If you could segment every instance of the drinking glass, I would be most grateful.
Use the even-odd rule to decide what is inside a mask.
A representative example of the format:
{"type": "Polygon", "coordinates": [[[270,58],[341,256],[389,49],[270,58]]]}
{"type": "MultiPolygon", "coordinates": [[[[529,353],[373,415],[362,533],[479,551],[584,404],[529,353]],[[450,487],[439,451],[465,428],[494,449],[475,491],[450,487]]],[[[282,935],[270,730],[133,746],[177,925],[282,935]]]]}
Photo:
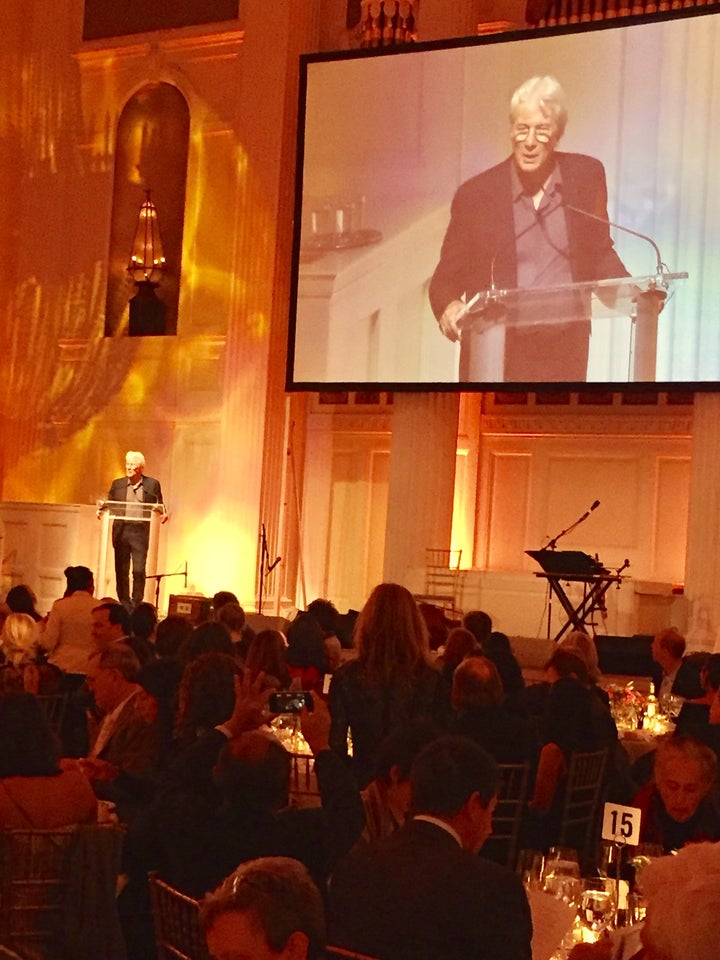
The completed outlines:
{"type": "Polygon", "coordinates": [[[524,849],[519,852],[517,866],[517,871],[521,878],[525,889],[539,889],[542,885],[542,881],[544,862],[544,857],[541,851],[533,849],[524,849]]]}
{"type": "Polygon", "coordinates": [[[545,860],[543,875],[543,888],[557,898],[569,903],[577,904],[580,892],[580,871],[577,851],[566,847],[551,847],[545,860]]]}
{"type": "Polygon", "coordinates": [[[615,887],[613,881],[607,878],[598,877],[584,881],[580,897],[579,916],[584,929],[588,934],[583,938],[592,941],[598,940],[607,929],[613,924],[616,908],[615,887]]]}

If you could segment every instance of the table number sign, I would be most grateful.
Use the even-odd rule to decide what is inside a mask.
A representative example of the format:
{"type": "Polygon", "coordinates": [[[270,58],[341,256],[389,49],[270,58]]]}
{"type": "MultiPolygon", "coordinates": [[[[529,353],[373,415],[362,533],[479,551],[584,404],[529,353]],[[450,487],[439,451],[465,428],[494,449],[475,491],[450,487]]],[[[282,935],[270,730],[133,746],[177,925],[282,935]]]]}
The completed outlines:
{"type": "Polygon", "coordinates": [[[602,839],[621,844],[636,846],[640,840],[641,810],[638,808],[625,806],[613,803],[605,803],[604,808],[602,830],[602,839]]]}

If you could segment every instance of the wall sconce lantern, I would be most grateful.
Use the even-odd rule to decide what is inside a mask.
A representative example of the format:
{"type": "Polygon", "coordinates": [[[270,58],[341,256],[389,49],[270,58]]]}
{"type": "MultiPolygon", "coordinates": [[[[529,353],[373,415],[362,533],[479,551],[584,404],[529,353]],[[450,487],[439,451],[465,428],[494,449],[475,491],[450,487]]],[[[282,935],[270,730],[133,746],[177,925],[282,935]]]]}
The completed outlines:
{"type": "Polygon", "coordinates": [[[163,335],[165,331],[166,308],[155,292],[166,266],[159,230],[157,210],[150,198],[149,189],[140,209],[136,231],[127,270],[134,280],[138,292],[129,300],[129,336],[163,335]]]}

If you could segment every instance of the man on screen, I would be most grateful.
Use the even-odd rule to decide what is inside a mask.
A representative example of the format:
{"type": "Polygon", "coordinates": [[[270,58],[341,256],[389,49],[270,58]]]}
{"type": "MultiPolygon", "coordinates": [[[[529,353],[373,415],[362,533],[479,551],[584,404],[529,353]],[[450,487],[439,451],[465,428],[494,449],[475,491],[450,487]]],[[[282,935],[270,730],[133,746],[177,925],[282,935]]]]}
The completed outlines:
{"type": "MultiPolygon", "coordinates": [[[[589,156],[555,151],[567,121],[565,93],[553,76],[535,76],[523,83],[512,96],[510,107],[511,157],[460,185],[455,195],[439,261],[430,284],[429,299],[442,333],[451,341],[461,340],[461,324],[467,301],[478,292],[490,289],[545,288],[586,281],[629,276],[613,246],[607,222],[607,190],[604,168],[599,161],[589,156]]],[[[590,330],[589,304],[576,294],[564,293],[552,299],[550,310],[522,305],[506,317],[503,381],[509,382],[578,381],[586,380],[590,330]]],[[[466,337],[460,359],[460,381],[473,378],[466,337]]]]}

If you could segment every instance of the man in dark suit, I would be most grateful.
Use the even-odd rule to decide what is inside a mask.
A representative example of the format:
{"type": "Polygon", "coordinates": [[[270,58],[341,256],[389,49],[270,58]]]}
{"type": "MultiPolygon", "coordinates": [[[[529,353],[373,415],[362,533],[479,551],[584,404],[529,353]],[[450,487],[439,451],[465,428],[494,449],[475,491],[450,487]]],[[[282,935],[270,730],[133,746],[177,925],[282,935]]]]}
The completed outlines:
{"type": "MultiPolygon", "coordinates": [[[[460,340],[467,299],[494,286],[498,289],[544,288],[629,275],[612,245],[607,222],[607,191],[604,168],[598,160],[584,155],[555,152],[568,120],[564,93],[555,77],[537,75],[516,89],[511,101],[511,135],[512,155],[496,166],[463,183],[456,192],[440,258],[430,284],[429,299],[442,333],[450,340],[460,340]]],[[[512,308],[505,318],[505,346],[503,380],[521,382],[586,379],[590,329],[589,299],[565,292],[512,308]]],[[[471,353],[476,336],[462,335],[460,380],[472,380],[475,366],[471,353]]]]}
{"type": "Polygon", "coordinates": [[[476,856],[492,829],[492,814],[496,802],[497,766],[486,750],[465,737],[445,737],[433,741],[418,755],[410,771],[413,817],[394,836],[357,848],[335,868],[330,887],[328,942],[386,960],[459,960],[528,960],[531,956],[532,924],[528,902],[519,877],[504,867],[476,856]]]}
{"type": "MultiPolygon", "coordinates": [[[[163,499],[159,481],[143,474],[145,463],[144,455],[138,451],[128,451],[125,460],[126,476],[113,480],[106,500],[126,503],[125,507],[118,506],[112,509],[124,515],[124,520],[113,520],[112,542],[115,553],[116,588],[118,600],[126,606],[136,605],[143,601],[146,577],[145,569],[149,542],[150,525],[144,517],[148,517],[148,509],[141,504],[156,504],[162,513],[162,523],[166,522],[169,516],[162,507],[163,499]],[[130,562],[132,558],[132,601],[129,586],[130,562]]],[[[104,506],[97,511],[100,518],[104,506]]]]}

